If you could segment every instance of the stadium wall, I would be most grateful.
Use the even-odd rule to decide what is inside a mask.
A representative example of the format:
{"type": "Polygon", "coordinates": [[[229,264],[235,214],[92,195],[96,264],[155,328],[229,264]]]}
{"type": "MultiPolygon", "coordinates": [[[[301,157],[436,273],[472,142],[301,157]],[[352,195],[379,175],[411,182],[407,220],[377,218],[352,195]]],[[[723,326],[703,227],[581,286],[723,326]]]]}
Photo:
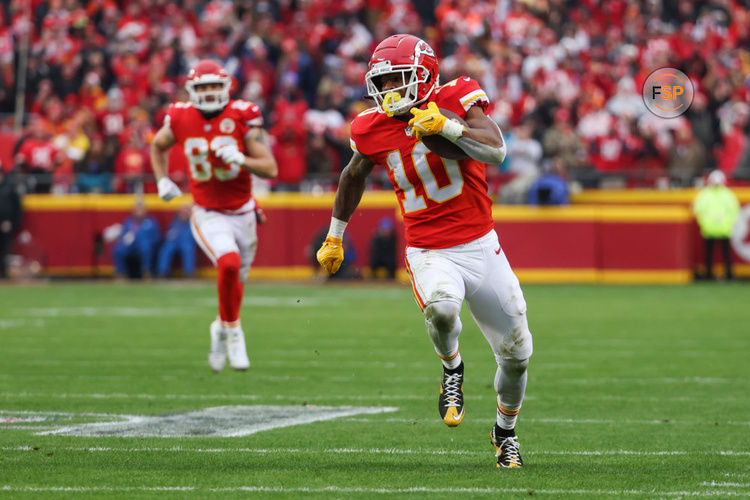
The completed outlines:
{"type": "MultiPolygon", "coordinates": [[[[646,206],[639,202],[611,204],[587,199],[566,207],[494,206],[493,213],[501,243],[522,283],[689,283],[702,258],[701,239],[689,209],[690,196],[686,194],[679,201],[661,202],[651,195],[646,206]]],[[[112,274],[111,243],[103,243],[101,237],[105,227],[124,221],[137,199],[132,195],[76,195],[60,197],[49,195],[29,195],[24,198],[25,211],[24,228],[30,236],[16,246],[20,254],[39,261],[49,276],[107,276],[112,274]]],[[[258,199],[269,216],[269,223],[259,228],[259,249],[250,279],[308,279],[315,275],[317,267],[313,265],[314,237],[328,226],[333,199],[332,193],[317,196],[294,193],[275,193],[258,199]]],[[[403,262],[403,229],[393,192],[366,192],[347,232],[357,251],[356,265],[366,269],[369,261],[369,242],[381,217],[392,217],[396,222],[400,253],[398,261],[403,262]]],[[[191,200],[187,197],[166,203],[154,195],[146,195],[143,203],[165,229],[178,206],[191,200]]],[[[738,276],[750,276],[750,264],[736,254],[738,276]]],[[[201,275],[212,275],[209,261],[202,259],[199,263],[201,275]]],[[[750,203],[750,192],[740,197],[750,203]]]]}

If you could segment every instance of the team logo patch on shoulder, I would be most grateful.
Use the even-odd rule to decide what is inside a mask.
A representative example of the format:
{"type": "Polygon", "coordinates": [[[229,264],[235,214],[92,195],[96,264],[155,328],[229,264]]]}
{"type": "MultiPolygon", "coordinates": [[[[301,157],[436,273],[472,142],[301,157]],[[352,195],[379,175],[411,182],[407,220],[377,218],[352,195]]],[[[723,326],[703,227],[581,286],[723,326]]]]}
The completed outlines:
{"type": "Polygon", "coordinates": [[[230,118],[224,118],[220,123],[219,127],[220,131],[225,134],[230,134],[234,131],[236,126],[234,121],[230,118]]]}

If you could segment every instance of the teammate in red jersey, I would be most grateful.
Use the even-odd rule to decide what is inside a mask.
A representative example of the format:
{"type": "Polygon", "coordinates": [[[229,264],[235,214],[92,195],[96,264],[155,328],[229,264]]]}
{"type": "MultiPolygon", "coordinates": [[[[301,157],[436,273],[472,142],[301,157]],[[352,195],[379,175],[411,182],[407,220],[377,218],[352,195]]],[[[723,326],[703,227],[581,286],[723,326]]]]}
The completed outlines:
{"type": "Polygon", "coordinates": [[[208,363],[215,372],[223,370],[227,357],[232,368],[243,371],[250,366],[239,316],[244,286],[257,247],[256,224],[262,221],[252,194],[251,174],[270,179],[277,175],[277,164],[266,143],[260,109],[254,103],[229,99],[230,79],[221,66],[213,61],[202,60],[190,71],[186,87],[191,101],[173,103],[169,109],[163,126],[157,133],[151,145],[151,158],[160,197],[167,201],[183,193],[168,177],[168,151],[174,144],[183,149],[189,165],[190,175],[190,188],[194,201],[191,218],[191,227],[195,240],[218,269],[219,316],[210,326],[211,344],[208,363]]]}
{"type": "Polygon", "coordinates": [[[491,432],[498,467],[521,468],[522,461],[514,428],[525,391],[528,361],[532,351],[532,340],[526,317],[526,305],[518,280],[511,269],[495,232],[485,176],[485,164],[500,164],[505,156],[505,145],[499,128],[485,113],[489,100],[477,82],[465,76],[440,86],[438,79],[438,62],[430,46],[415,36],[402,34],[389,37],[380,43],[373,53],[366,78],[369,95],[375,99],[377,106],[361,113],[352,121],[351,132],[352,159],[341,174],[328,235],[317,255],[319,263],[331,273],[336,273],[343,259],[342,237],[346,226],[362,196],[368,176],[375,164],[386,166],[398,200],[406,229],[406,262],[417,302],[424,314],[428,333],[443,364],[439,401],[439,415],[448,426],[458,426],[465,414],[462,388],[464,369],[458,342],[462,326],[459,315],[463,301],[467,301],[473,317],[492,348],[498,365],[494,381],[497,397],[497,421],[491,432]],[[466,152],[467,159],[453,160],[440,157],[428,149],[421,138],[438,134],[466,152]],[[445,117],[440,108],[456,113],[465,123],[445,117]]]}

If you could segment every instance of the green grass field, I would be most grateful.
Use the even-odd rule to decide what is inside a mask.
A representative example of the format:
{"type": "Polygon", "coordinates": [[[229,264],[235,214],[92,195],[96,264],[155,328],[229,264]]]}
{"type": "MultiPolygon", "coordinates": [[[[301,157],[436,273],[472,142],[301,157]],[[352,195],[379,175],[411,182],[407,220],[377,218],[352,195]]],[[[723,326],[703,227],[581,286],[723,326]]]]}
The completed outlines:
{"type": "MultiPolygon", "coordinates": [[[[252,365],[249,371],[212,373],[207,367],[208,326],[215,313],[215,286],[207,282],[180,284],[62,284],[0,287],[0,497],[24,498],[95,497],[234,497],[257,495],[279,498],[503,497],[656,498],[750,496],[750,287],[746,284],[705,284],[682,287],[642,286],[525,286],[535,347],[526,399],[517,428],[526,465],[522,470],[497,470],[488,434],[495,417],[494,358],[466,309],[461,349],[466,366],[466,417],[459,428],[449,429],[439,419],[436,409],[440,368],[408,286],[306,285],[248,284],[242,316],[252,365]],[[123,421],[122,415],[159,416],[219,407],[259,405],[284,406],[297,419],[322,407],[397,408],[392,412],[362,414],[262,431],[239,437],[163,437],[39,434],[86,424],[123,421]]],[[[249,407],[234,411],[246,416],[245,424],[264,423],[249,407]]]]}

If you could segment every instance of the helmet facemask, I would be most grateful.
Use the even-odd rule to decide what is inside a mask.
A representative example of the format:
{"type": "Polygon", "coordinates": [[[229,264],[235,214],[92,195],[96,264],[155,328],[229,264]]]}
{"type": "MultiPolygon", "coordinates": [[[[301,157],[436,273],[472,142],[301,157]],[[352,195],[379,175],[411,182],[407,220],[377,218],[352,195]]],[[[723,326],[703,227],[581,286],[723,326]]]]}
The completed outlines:
{"type": "Polygon", "coordinates": [[[430,82],[430,72],[423,65],[392,65],[390,61],[385,60],[374,64],[365,76],[368,93],[376,102],[380,110],[391,116],[405,113],[411,108],[424,102],[431,94],[437,82],[430,82]],[[401,85],[387,90],[382,90],[382,76],[393,73],[400,75],[401,85]],[[424,96],[419,97],[419,87],[432,83],[424,96]],[[400,98],[396,97],[385,98],[392,92],[399,94],[400,98]]]}
{"type": "Polygon", "coordinates": [[[230,97],[230,88],[231,82],[228,77],[222,77],[218,75],[202,75],[204,76],[187,81],[185,85],[191,101],[196,109],[205,112],[215,112],[223,109],[229,103],[230,97]],[[199,86],[215,83],[221,84],[223,88],[216,90],[198,90],[199,86]]]}

